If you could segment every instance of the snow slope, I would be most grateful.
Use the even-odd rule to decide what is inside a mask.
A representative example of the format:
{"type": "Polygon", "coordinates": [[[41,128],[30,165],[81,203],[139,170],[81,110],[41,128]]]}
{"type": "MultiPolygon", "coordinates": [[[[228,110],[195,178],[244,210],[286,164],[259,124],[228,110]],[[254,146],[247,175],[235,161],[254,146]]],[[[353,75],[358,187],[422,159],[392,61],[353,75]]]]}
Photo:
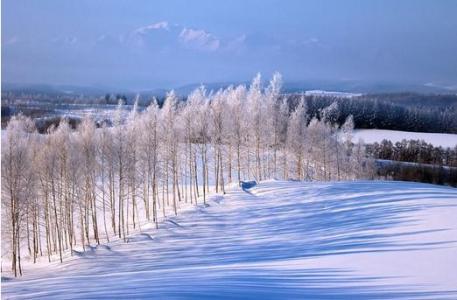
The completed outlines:
{"type": "Polygon", "coordinates": [[[131,236],[128,243],[117,241],[104,246],[95,247],[88,253],[77,255],[61,264],[41,265],[31,270],[21,279],[10,279],[2,281],[2,298],[7,299],[100,298],[215,299],[457,299],[457,189],[416,183],[358,181],[354,182],[318,183],[267,181],[245,189],[233,188],[224,196],[213,196],[208,207],[199,207],[163,222],[159,230],[149,229],[131,236]]]}
{"type": "Polygon", "coordinates": [[[433,133],[414,132],[400,131],[391,130],[371,129],[360,129],[354,131],[353,141],[357,142],[360,139],[364,140],[365,143],[369,143],[380,142],[384,139],[392,141],[394,143],[401,141],[404,139],[409,140],[423,140],[428,143],[430,143],[436,147],[442,146],[444,148],[450,147],[451,148],[457,146],[457,134],[433,133]]]}

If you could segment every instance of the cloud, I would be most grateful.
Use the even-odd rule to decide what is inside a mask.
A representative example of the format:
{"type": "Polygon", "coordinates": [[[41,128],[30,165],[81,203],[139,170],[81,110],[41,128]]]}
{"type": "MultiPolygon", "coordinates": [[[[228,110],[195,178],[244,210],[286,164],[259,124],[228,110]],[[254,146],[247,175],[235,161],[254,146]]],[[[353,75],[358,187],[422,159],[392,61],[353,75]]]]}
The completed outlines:
{"type": "Polygon", "coordinates": [[[243,34],[231,39],[222,39],[204,29],[188,27],[180,24],[170,23],[166,20],[137,28],[124,35],[120,42],[125,44],[134,49],[140,49],[148,51],[153,48],[156,50],[173,51],[182,48],[193,51],[212,52],[220,51],[227,52],[239,52],[246,40],[246,35],[243,34]]]}
{"type": "Polygon", "coordinates": [[[166,45],[170,45],[170,43],[176,43],[176,37],[179,33],[179,29],[177,24],[171,24],[167,21],[162,21],[137,28],[124,35],[121,35],[120,42],[126,44],[131,47],[139,49],[146,49],[152,46],[157,49],[159,47],[166,45]]]}
{"type": "Polygon", "coordinates": [[[94,44],[95,45],[98,47],[105,47],[109,49],[110,48],[117,47],[121,45],[122,45],[124,37],[122,35],[118,36],[114,36],[109,34],[103,34],[98,36],[94,44]]]}
{"type": "Polygon", "coordinates": [[[320,42],[318,38],[314,37],[307,39],[302,42],[303,45],[318,44],[320,44],[320,42]]]}
{"type": "Polygon", "coordinates": [[[220,40],[211,34],[205,31],[200,29],[196,29],[188,28],[184,27],[180,33],[179,38],[180,42],[189,47],[197,49],[211,51],[215,51],[219,49],[221,42],[220,40]]]}
{"type": "Polygon", "coordinates": [[[155,30],[161,30],[161,29],[169,31],[168,30],[170,29],[169,24],[167,21],[162,21],[160,22],[154,23],[149,25],[138,28],[134,30],[134,33],[139,34],[146,34],[150,31],[155,30]]]}
{"type": "Polygon", "coordinates": [[[54,43],[62,45],[75,45],[78,41],[78,39],[74,36],[66,36],[64,37],[56,37],[51,40],[54,43]]]}

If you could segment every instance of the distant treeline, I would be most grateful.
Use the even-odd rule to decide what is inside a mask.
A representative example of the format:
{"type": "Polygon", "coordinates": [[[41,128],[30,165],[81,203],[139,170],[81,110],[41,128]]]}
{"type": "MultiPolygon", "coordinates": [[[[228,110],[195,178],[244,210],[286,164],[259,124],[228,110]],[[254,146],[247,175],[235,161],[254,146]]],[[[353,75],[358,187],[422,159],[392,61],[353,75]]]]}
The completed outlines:
{"type": "Polygon", "coordinates": [[[392,161],[377,161],[376,168],[376,174],[379,178],[384,179],[402,181],[410,181],[444,185],[457,187],[457,167],[447,167],[435,165],[423,164],[415,164],[392,161]]]}
{"type": "Polygon", "coordinates": [[[376,159],[399,161],[423,164],[431,164],[441,166],[450,166],[457,167],[457,145],[453,148],[436,147],[422,140],[403,140],[400,142],[393,143],[387,140],[384,140],[380,143],[375,143],[366,146],[368,155],[376,159]]]}
{"type": "Polygon", "coordinates": [[[101,105],[99,104],[117,105],[121,100],[122,104],[133,105],[136,101],[139,106],[147,106],[153,102],[155,97],[157,103],[163,104],[164,100],[164,96],[155,96],[151,94],[123,93],[107,93],[103,95],[93,95],[75,94],[44,92],[37,92],[29,91],[25,92],[17,91],[9,91],[5,92],[2,92],[2,107],[19,107],[22,109],[23,107],[32,105],[38,102],[41,103],[47,103],[51,106],[57,104],[61,105],[64,104],[94,104],[101,105]]]}
{"type": "Polygon", "coordinates": [[[417,140],[405,140],[395,143],[384,139],[381,143],[377,143],[366,145],[366,150],[369,155],[376,160],[376,172],[379,177],[393,180],[412,181],[437,184],[446,185],[457,187],[457,145],[453,148],[434,147],[432,144],[417,140]]]}
{"type": "MultiPolygon", "coordinates": [[[[369,129],[373,128],[419,132],[430,132],[457,133],[457,95],[427,95],[408,93],[400,94],[371,94],[347,98],[324,95],[314,96],[305,96],[308,110],[308,114],[312,117],[318,117],[321,110],[335,101],[338,105],[338,112],[334,117],[337,123],[343,124],[348,115],[353,115],[355,128],[358,129],[369,129]]],[[[301,97],[300,94],[288,95],[291,107],[294,107],[301,97]]]]}

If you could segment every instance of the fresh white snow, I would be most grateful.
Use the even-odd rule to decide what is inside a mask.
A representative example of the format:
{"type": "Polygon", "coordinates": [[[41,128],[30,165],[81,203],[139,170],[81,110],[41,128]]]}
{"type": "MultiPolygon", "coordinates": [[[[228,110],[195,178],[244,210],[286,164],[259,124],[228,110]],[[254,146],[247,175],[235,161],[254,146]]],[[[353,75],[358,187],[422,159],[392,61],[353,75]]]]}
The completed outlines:
{"type": "Polygon", "coordinates": [[[114,298],[200,299],[457,299],[457,189],[418,183],[371,181],[339,182],[304,182],[266,181],[247,189],[231,188],[225,196],[218,195],[212,196],[207,207],[202,206],[162,222],[159,230],[143,228],[143,232],[130,236],[128,243],[117,241],[93,248],[86,253],[78,253],[62,263],[41,263],[33,268],[27,268],[22,279],[2,279],[2,298],[7,299],[73,299],[114,298]]]}
{"type": "Polygon", "coordinates": [[[402,131],[389,130],[373,129],[360,129],[354,131],[353,141],[357,141],[360,139],[364,140],[365,143],[369,143],[380,142],[385,139],[393,142],[393,143],[402,141],[403,139],[410,140],[422,140],[433,145],[437,147],[441,146],[444,148],[450,147],[451,149],[457,145],[457,134],[433,133],[412,132],[402,131]]]}

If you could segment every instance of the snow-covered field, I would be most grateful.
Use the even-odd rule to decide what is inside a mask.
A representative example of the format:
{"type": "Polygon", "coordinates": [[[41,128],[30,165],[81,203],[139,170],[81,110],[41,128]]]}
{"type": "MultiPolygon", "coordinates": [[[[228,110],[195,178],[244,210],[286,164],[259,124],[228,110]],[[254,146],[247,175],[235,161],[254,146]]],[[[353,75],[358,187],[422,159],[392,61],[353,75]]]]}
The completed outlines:
{"type": "Polygon", "coordinates": [[[363,94],[358,93],[354,93],[342,92],[335,91],[315,90],[309,90],[304,93],[307,96],[330,96],[338,98],[349,98],[358,97],[362,95],[363,94]]]}
{"type": "Polygon", "coordinates": [[[94,248],[87,253],[76,255],[62,263],[43,264],[27,270],[21,279],[7,279],[2,282],[2,299],[103,298],[214,299],[457,299],[457,189],[417,183],[362,181],[357,182],[317,183],[267,181],[247,189],[231,188],[225,196],[213,195],[207,207],[199,207],[163,222],[159,230],[143,228],[143,232],[130,236],[128,244],[118,241],[94,248]]]}
{"type": "Polygon", "coordinates": [[[385,139],[393,142],[393,143],[401,141],[404,139],[422,140],[433,145],[437,147],[441,146],[445,148],[447,147],[454,148],[457,144],[457,134],[433,133],[412,132],[402,131],[389,130],[373,129],[360,129],[354,131],[354,136],[353,141],[358,141],[359,139],[363,139],[365,143],[369,143],[380,142],[385,139]]]}

